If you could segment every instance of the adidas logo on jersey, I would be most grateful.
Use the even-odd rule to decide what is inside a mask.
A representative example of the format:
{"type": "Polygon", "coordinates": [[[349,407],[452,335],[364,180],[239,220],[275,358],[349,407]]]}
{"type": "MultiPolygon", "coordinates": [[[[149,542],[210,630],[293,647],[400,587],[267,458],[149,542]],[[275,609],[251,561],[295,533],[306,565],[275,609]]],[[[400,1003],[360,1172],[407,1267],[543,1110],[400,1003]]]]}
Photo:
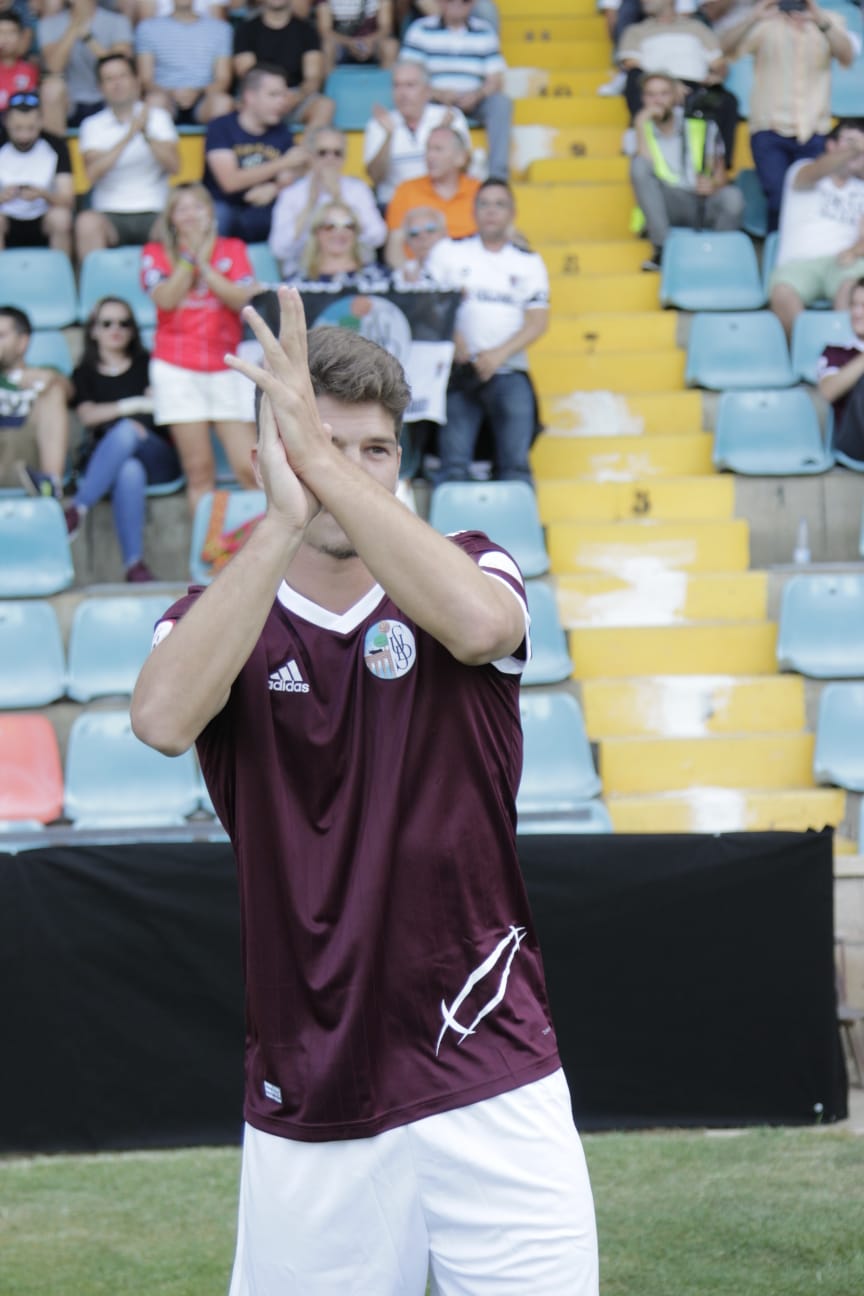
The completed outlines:
{"type": "Polygon", "coordinates": [[[268,681],[269,689],[273,691],[300,693],[309,693],[309,684],[303,680],[301,673],[295,660],[291,659],[276,671],[270,674],[268,681]]]}

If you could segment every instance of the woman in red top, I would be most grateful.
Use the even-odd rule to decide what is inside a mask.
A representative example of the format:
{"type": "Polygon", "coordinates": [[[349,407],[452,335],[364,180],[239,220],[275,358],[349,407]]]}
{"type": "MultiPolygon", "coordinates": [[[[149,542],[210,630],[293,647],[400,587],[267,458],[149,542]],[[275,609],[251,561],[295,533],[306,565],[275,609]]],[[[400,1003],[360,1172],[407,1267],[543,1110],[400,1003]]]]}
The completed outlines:
{"type": "Polygon", "coordinates": [[[217,236],[212,199],[202,184],[179,185],[171,192],[164,216],[164,242],[147,244],[142,251],[142,281],[157,307],[157,324],[150,370],[156,424],[168,423],[186,476],[189,504],[193,514],[200,496],[215,486],[215,467],[209,430],[211,423],[224,447],[231,469],[243,487],[255,487],[250,454],[255,439],[253,386],[224,363],[225,352],[235,352],[243,334],[239,313],[257,289],[243,240],[217,236]]]}

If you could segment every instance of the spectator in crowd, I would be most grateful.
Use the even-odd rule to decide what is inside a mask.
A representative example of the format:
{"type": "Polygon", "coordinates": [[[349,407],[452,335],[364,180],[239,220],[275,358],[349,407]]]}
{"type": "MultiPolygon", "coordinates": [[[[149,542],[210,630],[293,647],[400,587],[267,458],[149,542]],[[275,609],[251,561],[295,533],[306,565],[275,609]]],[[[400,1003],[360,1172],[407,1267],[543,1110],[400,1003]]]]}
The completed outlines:
{"type": "Polygon", "coordinates": [[[358,218],[355,213],[342,202],[337,201],[318,208],[312,218],[310,236],[304,248],[298,279],[306,283],[313,282],[339,285],[346,288],[362,285],[366,291],[386,288],[387,278],[381,267],[364,267],[358,218]]]}
{"type": "Polygon", "coordinates": [[[368,185],[358,178],[346,177],[343,173],[346,145],[344,134],[330,127],[323,127],[306,133],[303,143],[310,158],[310,167],[307,174],[279,193],[273,213],[269,243],[286,279],[295,274],[300,264],[303,248],[310,232],[312,217],[318,207],[338,199],[355,212],[360,224],[360,242],[364,250],[364,263],[374,259],[374,251],[383,245],[386,237],[386,227],[368,185]]]}
{"type": "Polygon", "coordinates": [[[403,226],[406,213],[417,206],[433,207],[444,214],[448,236],[452,239],[460,239],[476,232],[474,202],[481,182],[467,175],[468,152],[463,137],[457,129],[449,125],[436,127],[429,133],[426,146],[426,175],[402,182],[397,188],[387,210],[388,237],[386,255],[387,263],[394,269],[413,255],[413,247],[405,242],[403,226]]]}
{"type": "Polygon", "coordinates": [[[817,300],[827,298],[837,310],[847,310],[853,282],[864,274],[864,132],[858,122],[840,122],[830,131],[823,154],[813,160],[794,163],[787,173],[782,204],[777,258],[770,284],[770,305],[780,319],[790,338],[798,313],[817,300]]]}
{"type": "Polygon", "coordinates": [[[441,210],[431,207],[418,206],[407,211],[402,224],[403,247],[410,253],[397,273],[397,280],[410,284],[428,278],[427,259],[433,247],[448,236],[445,217],[441,210]]]}
{"type": "Polygon", "coordinates": [[[30,494],[52,496],[60,500],[68,443],[67,399],[70,388],[67,379],[56,370],[26,366],[26,355],[32,332],[28,316],[15,306],[0,307],[0,486],[9,487],[24,485],[30,494]],[[38,461],[38,469],[29,465],[38,461]]]}
{"type": "Polygon", "coordinates": [[[393,34],[393,18],[391,0],[316,0],[314,13],[327,71],[340,64],[359,65],[377,64],[385,68],[391,66],[397,56],[399,45],[393,34]]]}
{"type": "Polygon", "coordinates": [[[109,55],[99,63],[99,85],[107,107],[83,121],[79,135],[79,149],[91,187],[90,207],[78,213],[75,224],[76,253],[80,264],[92,250],[126,244],[144,244],[151,236],[152,227],[167,201],[169,177],[178,172],[180,164],[176,129],[169,113],[163,108],[145,104],[140,99],[140,85],[131,59],[124,55],[109,55]]]}
{"type": "Polygon", "coordinates": [[[846,30],[843,16],[817,7],[813,0],[802,0],[801,9],[781,9],[776,0],[759,0],[740,22],[723,32],[722,46],[732,59],[754,55],[754,77],[749,109],[749,125],[753,160],[767,200],[769,231],[777,228],[785,175],[792,163],[821,155],[831,123],[830,99],[832,62],[836,59],[842,66],[850,66],[860,45],[846,30]]]}
{"type": "Polygon", "coordinates": [[[35,64],[23,56],[25,42],[27,38],[26,30],[19,14],[11,10],[6,12],[0,11],[0,113],[5,112],[11,95],[37,90],[39,75],[35,64]]]}
{"type": "Polygon", "coordinates": [[[73,373],[72,403],[86,434],[75,497],[64,511],[70,538],[75,537],[88,510],[109,493],[127,582],[144,582],[155,578],[143,559],[143,535],[147,484],[162,484],[180,477],[180,462],[166,429],[153,427],[153,403],[149,390],[149,354],[143,347],[131,306],[121,298],[106,297],[97,302],[86,321],[83,357],[73,373]]]}
{"type": "Polygon", "coordinates": [[[41,96],[46,130],[56,135],[64,137],[67,127],[78,127],[87,116],[100,110],[104,105],[97,73],[98,61],[110,53],[131,55],[133,50],[133,30],[128,18],[98,5],[96,0],[70,0],[67,7],[38,21],[38,37],[45,73],[41,90],[41,96]]]}
{"type": "Polygon", "coordinates": [[[727,70],[727,63],[719,42],[707,26],[696,18],[677,15],[674,0],[643,0],[643,7],[648,16],[645,20],[629,26],[621,35],[618,51],[619,62],[627,77],[625,94],[631,117],[634,121],[642,106],[642,76],[648,72],[663,72],[684,84],[690,93],[685,107],[689,115],[701,114],[712,117],[717,123],[723,140],[727,165],[732,166],[738,110],[736,97],[722,87],[727,70]]]}
{"type": "Polygon", "coordinates": [[[509,238],[516,208],[508,184],[491,178],[481,185],[475,200],[477,235],[459,241],[445,240],[433,247],[427,259],[427,271],[442,287],[461,288],[465,294],[456,318],[454,363],[447,398],[447,424],[439,432],[440,467],[436,482],[468,480],[479,430],[486,418],[493,435],[496,474],[500,479],[532,482],[528,454],[537,423],[536,401],[528,373],[527,349],[547,331],[549,312],[548,272],[540,256],[517,247],[509,238]]]}
{"type": "Polygon", "coordinates": [[[460,109],[430,102],[430,84],[425,66],[418,62],[399,60],[393,69],[392,84],[394,107],[391,111],[375,104],[364,132],[364,163],[382,209],[386,208],[400,182],[425,175],[426,168],[425,151],[429,133],[439,125],[449,125],[460,133],[466,149],[470,149],[470,137],[467,123],[460,109]]]}
{"type": "Polygon", "coordinates": [[[506,68],[496,31],[488,24],[470,14],[471,0],[441,0],[441,16],[421,18],[410,25],[404,35],[400,58],[422,62],[428,72],[434,101],[452,108],[459,108],[468,118],[481,124],[487,133],[489,175],[505,179],[509,173],[509,161],[512,108],[511,100],[503,91],[503,75],[506,68]]]}
{"type": "MultiPolygon", "coordinates": [[[[149,18],[170,16],[173,9],[173,0],[131,0],[135,9],[135,21],[139,23],[144,20],[149,18]]],[[[198,16],[227,20],[230,7],[229,3],[223,3],[218,0],[194,0],[193,9],[198,16]]]]}
{"type": "Polygon", "coordinates": [[[631,183],[653,247],[652,255],[643,265],[644,270],[660,269],[663,247],[670,228],[674,226],[728,230],[739,229],[743,217],[744,197],[740,189],[728,183],[723,143],[716,123],[703,117],[688,117],[683,106],[684,92],[681,84],[665,74],[647,74],[642,81],[643,107],[634,120],[637,139],[637,151],[630,164],[631,183]]]}
{"type": "Polygon", "coordinates": [[[33,5],[26,0],[0,0],[0,16],[7,17],[12,16],[13,22],[17,19],[20,23],[19,38],[16,44],[16,57],[23,60],[34,58],[37,45],[36,36],[38,18],[33,5]]]}
{"type": "Polygon", "coordinates": [[[142,282],[157,307],[157,324],[150,375],[156,425],[169,425],[187,481],[189,507],[193,515],[200,496],[215,486],[215,468],[210,438],[211,422],[223,445],[232,471],[245,488],[254,485],[249,453],[254,442],[254,425],[249,421],[251,406],[246,381],[225,365],[225,353],[235,351],[243,333],[239,313],[255,293],[255,281],[243,241],[220,237],[217,232],[211,195],[201,184],[174,187],[166,204],[164,241],[147,243],[142,252],[142,282]]]}
{"type": "MultiPolygon", "coordinates": [[[[642,21],[646,16],[641,0],[599,0],[598,7],[604,17],[607,31],[616,59],[618,46],[621,36],[628,26],[642,21]]],[[[610,81],[599,88],[597,93],[602,96],[611,96],[623,94],[626,87],[626,73],[618,67],[616,62],[615,71],[610,81]]],[[[680,16],[689,17],[701,13],[705,17],[705,5],[700,6],[696,0],[675,0],[675,12],[680,16]]],[[[728,0],[716,0],[716,3],[728,3],[728,0]]],[[[752,0],[742,0],[744,4],[752,0]]]]}
{"type": "Polygon", "coordinates": [[[266,242],[269,235],[273,208],[280,189],[293,183],[308,164],[308,153],[293,144],[293,132],[283,122],[283,106],[286,89],[285,74],[279,66],[258,63],[246,73],[240,87],[240,109],[210,122],[206,132],[204,182],[213,197],[219,234],[242,238],[247,242],[266,242]]]}
{"type": "Polygon", "coordinates": [[[64,139],[47,135],[41,130],[42,123],[38,94],[28,91],[14,94],[10,99],[4,118],[7,139],[0,149],[0,249],[48,245],[69,255],[71,251],[72,214],[75,199],[69,152],[64,139]]]}
{"type": "Polygon", "coordinates": [[[139,73],[150,103],[167,109],[179,125],[205,124],[215,117],[229,113],[234,105],[229,92],[232,79],[232,28],[222,20],[196,14],[192,0],[175,0],[171,16],[148,19],[138,25],[135,42],[139,73]]]}
{"type": "Polygon", "coordinates": [[[844,346],[830,345],[824,349],[817,366],[817,377],[820,394],[832,405],[834,416],[833,447],[857,462],[864,464],[864,278],[860,278],[852,284],[850,296],[850,321],[854,338],[851,345],[844,346]]]}
{"type": "MultiPolygon", "coordinates": [[[[401,31],[419,18],[439,15],[440,0],[395,0],[395,7],[397,30],[401,31]]],[[[473,0],[471,7],[472,15],[488,23],[496,33],[500,35],[500,13],[494,0],[473,0]]]]}
{"type": "Polygon", "coordinates": [[[322,93],[325,76],[324,59],[315,27],[298,10],[298,0],[265,0],[256,16],[240,24],[235,31],[233,64],[236,77],[241,78],[260,61],[283,68],[287,83],[283,111],[289,123],[313,129],[331,123],[336,104],[322,93]]]}

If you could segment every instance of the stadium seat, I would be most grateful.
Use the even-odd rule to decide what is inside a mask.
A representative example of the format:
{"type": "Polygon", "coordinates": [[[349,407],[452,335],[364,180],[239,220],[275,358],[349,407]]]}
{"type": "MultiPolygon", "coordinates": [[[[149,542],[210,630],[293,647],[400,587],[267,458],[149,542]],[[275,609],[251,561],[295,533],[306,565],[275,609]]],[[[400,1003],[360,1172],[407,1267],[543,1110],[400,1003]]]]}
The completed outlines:
{"type": "Polygon", "coordinates": [[[61,817],[63,806],[63,777],[56,734],[50,721],[43,714],[0,714],[0,821],[34,821],[44,824],[61,817]]]}
{"type": "Polygon", "coordinates": [[[72,725],[67,750],[65,812],[77,828],[136,826],[179,826],[199,808],[200,790],[194,753],[191,749],[175,759],[167,757],[142,744],[134,734],[126,711],[90,711],[78,716],[72,725]]]}
{"type": "Polygon", "coordinates": [[[252,268],[256,278],[262,286],[271,286],[281,282],[282,278],[278,264],[269,246],[266,242],[247,244],[247,251],[252,268]]]}
{"type": "Polygon", "coordinates": [[[754,74],[752,56],[745,56],[732,62],[724,82],[725,87],[737,98],[739,115],[743,119],[747,119],[749,115],[749,106],[754,74]]]}
{"type": "Polygon", "coordinates": [[[522,685],[532,686],[557,683],[569,678],[573,672],[566,636],[560,621],[554,590],[545,582],[533,580],[527,582],[527,600],[531,623],[530,631],[532,650],[532,655],[522,675],[522,685]]]}
{"type": "Polygon", "coordinates": [[[81,321],[85,320],[98,300],[106,296],[116,297],[129,303],[139,327],[144,328],[156,325],[156,309],[151,299],[142,286],[140,281],[141,259],[141,247],[133,245],[91,251],[82,262],[80,277],[80,299],[79,310],[81,321]]]}
{"type": "Polygon", "coordinates": [[[481,530],[512,555],[526,578],[542,575],[549,570],[549,560],[533,490],[525,482],[494,482],[444,483],[432,492],[429,520],[432,526],[444,534],[467,530],[481,530]]]}
{"type": "Polygon", "coordinates": [[[700,313],[692,318],[687,353],[686,382],[688,386],[698,386],[716,390],[788,387],[795,381],[791,366],[785,334],[777,316],[769,311],[700,313]]]}
{"type": "Polygon", "coordinates": [[[343,66],[334,68],[327,78],[324,93],[336,103],[333,127],[343,131],[363,131],[370,118],[373,105],[379,104],[386,108],[393,107],[392,90],[392,80],[390,72],[378,67],[359,67],[343,66]]]}
{"type": "MultiPolygon", "coordinates": [[[[202,558],[201,553],[208,533],[214,496],[212,492],[207,492],[198,502],[193,523],[190,551],[190,579],[197,584],[208,584],[213,578],[212,565],[202,558]]],[[[266,497],[263,491],[238,490],[230,492],[222,531],[230,531],[260,515],[266,510],[266,497]]]]}
{"type": "Polygon", "coordinates": [[[154,627],[161,614],[175,600],[167,594],[140,596],[94,597],[82,600],[76,608],[69,637],[67,695],[75,701],[86,702],[98,697],[131,695],[138,673],[151,647],[154,627]]]}
{"type": "Polygon", "coordinates": [[[611,834],[614,830],[609,813],[605,805],[599,800],[589,800],[581,803],[566,814],[556,815],[524,815],[518,819],[516,832],[520,835],[591,834],[611,834]]]}
{"type": "Polygon", "coordinates": [[[713,456],[715,467],[744,475],[763,476],[785,476],[812,475],[828,471],[833,465],[833,453],[824,445],[815,407],[803,388],[791,388],[786,390],[725,392],[720,398],[713,456]]]}
{"type": "Polygon", "coordinates": [[[823,691],[820,699],[813,767],[816,782],[832,784],[851,791],[864,792],[864,745],[860,739],[864,728],[864,684],[860,683],[829,684],[823,691]]]}
{"type": "Polygon", "coordinates": [[[744,231],[752,237],[764,238],[768,231],[768,220],[767,201],[756,171],[750,167],[738,173],[734,182],[744,196],[744,210],[742,225],[744,231]]]}
{"type": "Polygon", "coordinates": [[[773,231],[767,235],[763,244],[761,262],[761,275],[765,300],[768,301],[770,279],[776,262],[779,239],[778,231],[773,231]]]}
{"type": "Polygon", "coordinates": [[[857,574],[803,575],[794,576],[786,585],[782,595],[777,646],[777,661],[780,669],[794,671],[810,677],[826,679],[864,677],[864,576],[857,574]]]}
{"type": "MultiPolygon", "coordinates": [[[[56,369],[67,377],[71,375],[73,368],[72,358],[65,335],[59,330],[35,331],[31,336],[24,362],[29,366],[56,369]]],[[[3,291],[0,287],[0,297],[3,291]]]]}
{"type": "Polygon", "coordinates": [[[832,64],[831,73],[831,90],[830,105],[832,115],[838,118],[859,118],[864,116],[864,55],[859,54],[850,67],[842,67],[835,60],[832,64]]]}
{"type": "Polygon", "coordinates": [[[72,584],[74,575],[67,530],[62,509],[56,500],[48,498],[0,497],[0,598],[20,598],[43,597],[67,588],[72,584]]]}
{"type": "Polygon", "coordinates": [[[673,228],[664,244],[660,290],[660,305],[693,311],[732,310],[754,310],[764,306],[765,298],[752,241],[743,231],[713,232],[673,228]]]}
{"type": "Polygon", "coordinates": [[[596,772],[579,705],[572,694],[562,691],[531,690],[521,693],[520,704],[524,741],[523,775],[517,798],[518,816],[573,814],[583,802],[600,793],[601,784],[596,772]]]}
{"type": "Polygon", "coordinates": [[[791,346],[792,366],[796,379],[812,384],[816,383],[816,366],[824,348],[829,345],[849,345],[854,337],[848,311],[820,310],[805,310],[798,315],[795,321],[791,346]]]}
{"type": "Polygon", "coordinates": [[[0,708],[28,708],[45,706],[64,695],[66,668],[63,643],[56,615],[51,604],[42,601],[20,602],[0,600],[0,708]]]}
{"type": "Polygon", "coordinates": [[[62,328],[74,324],[78,317],[78,304],[73,271],[69,258],[61,251],[44,248],[24,248],[0,251],[0,297],[2,304],[15,306],[26,313],[34,330],[62,328]]]}

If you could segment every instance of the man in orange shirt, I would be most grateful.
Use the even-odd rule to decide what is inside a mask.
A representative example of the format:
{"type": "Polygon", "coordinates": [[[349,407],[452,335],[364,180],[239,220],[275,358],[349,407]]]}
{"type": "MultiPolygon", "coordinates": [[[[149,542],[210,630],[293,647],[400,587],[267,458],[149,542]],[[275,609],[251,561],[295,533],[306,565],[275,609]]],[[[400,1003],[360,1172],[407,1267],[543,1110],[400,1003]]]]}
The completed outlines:
{"type": "Polygon", "coordinates": [[[479,185],[478,180],[465,174],[468,158],[468,151],[460,134],[450,126],[444,124],[430,132],[426,148],[427,175],[406,181],[398,186],[388,207],[386,216],[389,233],[386,248],[386,262],[393,268],[398,268],[414,254],[405,244],[402,226],[406,213],[416,207],[431,207],[442,212],[445,218],[448,238],[457,239],[474,234],[477,228],[474,213],[474,201],[479,185]]]}

